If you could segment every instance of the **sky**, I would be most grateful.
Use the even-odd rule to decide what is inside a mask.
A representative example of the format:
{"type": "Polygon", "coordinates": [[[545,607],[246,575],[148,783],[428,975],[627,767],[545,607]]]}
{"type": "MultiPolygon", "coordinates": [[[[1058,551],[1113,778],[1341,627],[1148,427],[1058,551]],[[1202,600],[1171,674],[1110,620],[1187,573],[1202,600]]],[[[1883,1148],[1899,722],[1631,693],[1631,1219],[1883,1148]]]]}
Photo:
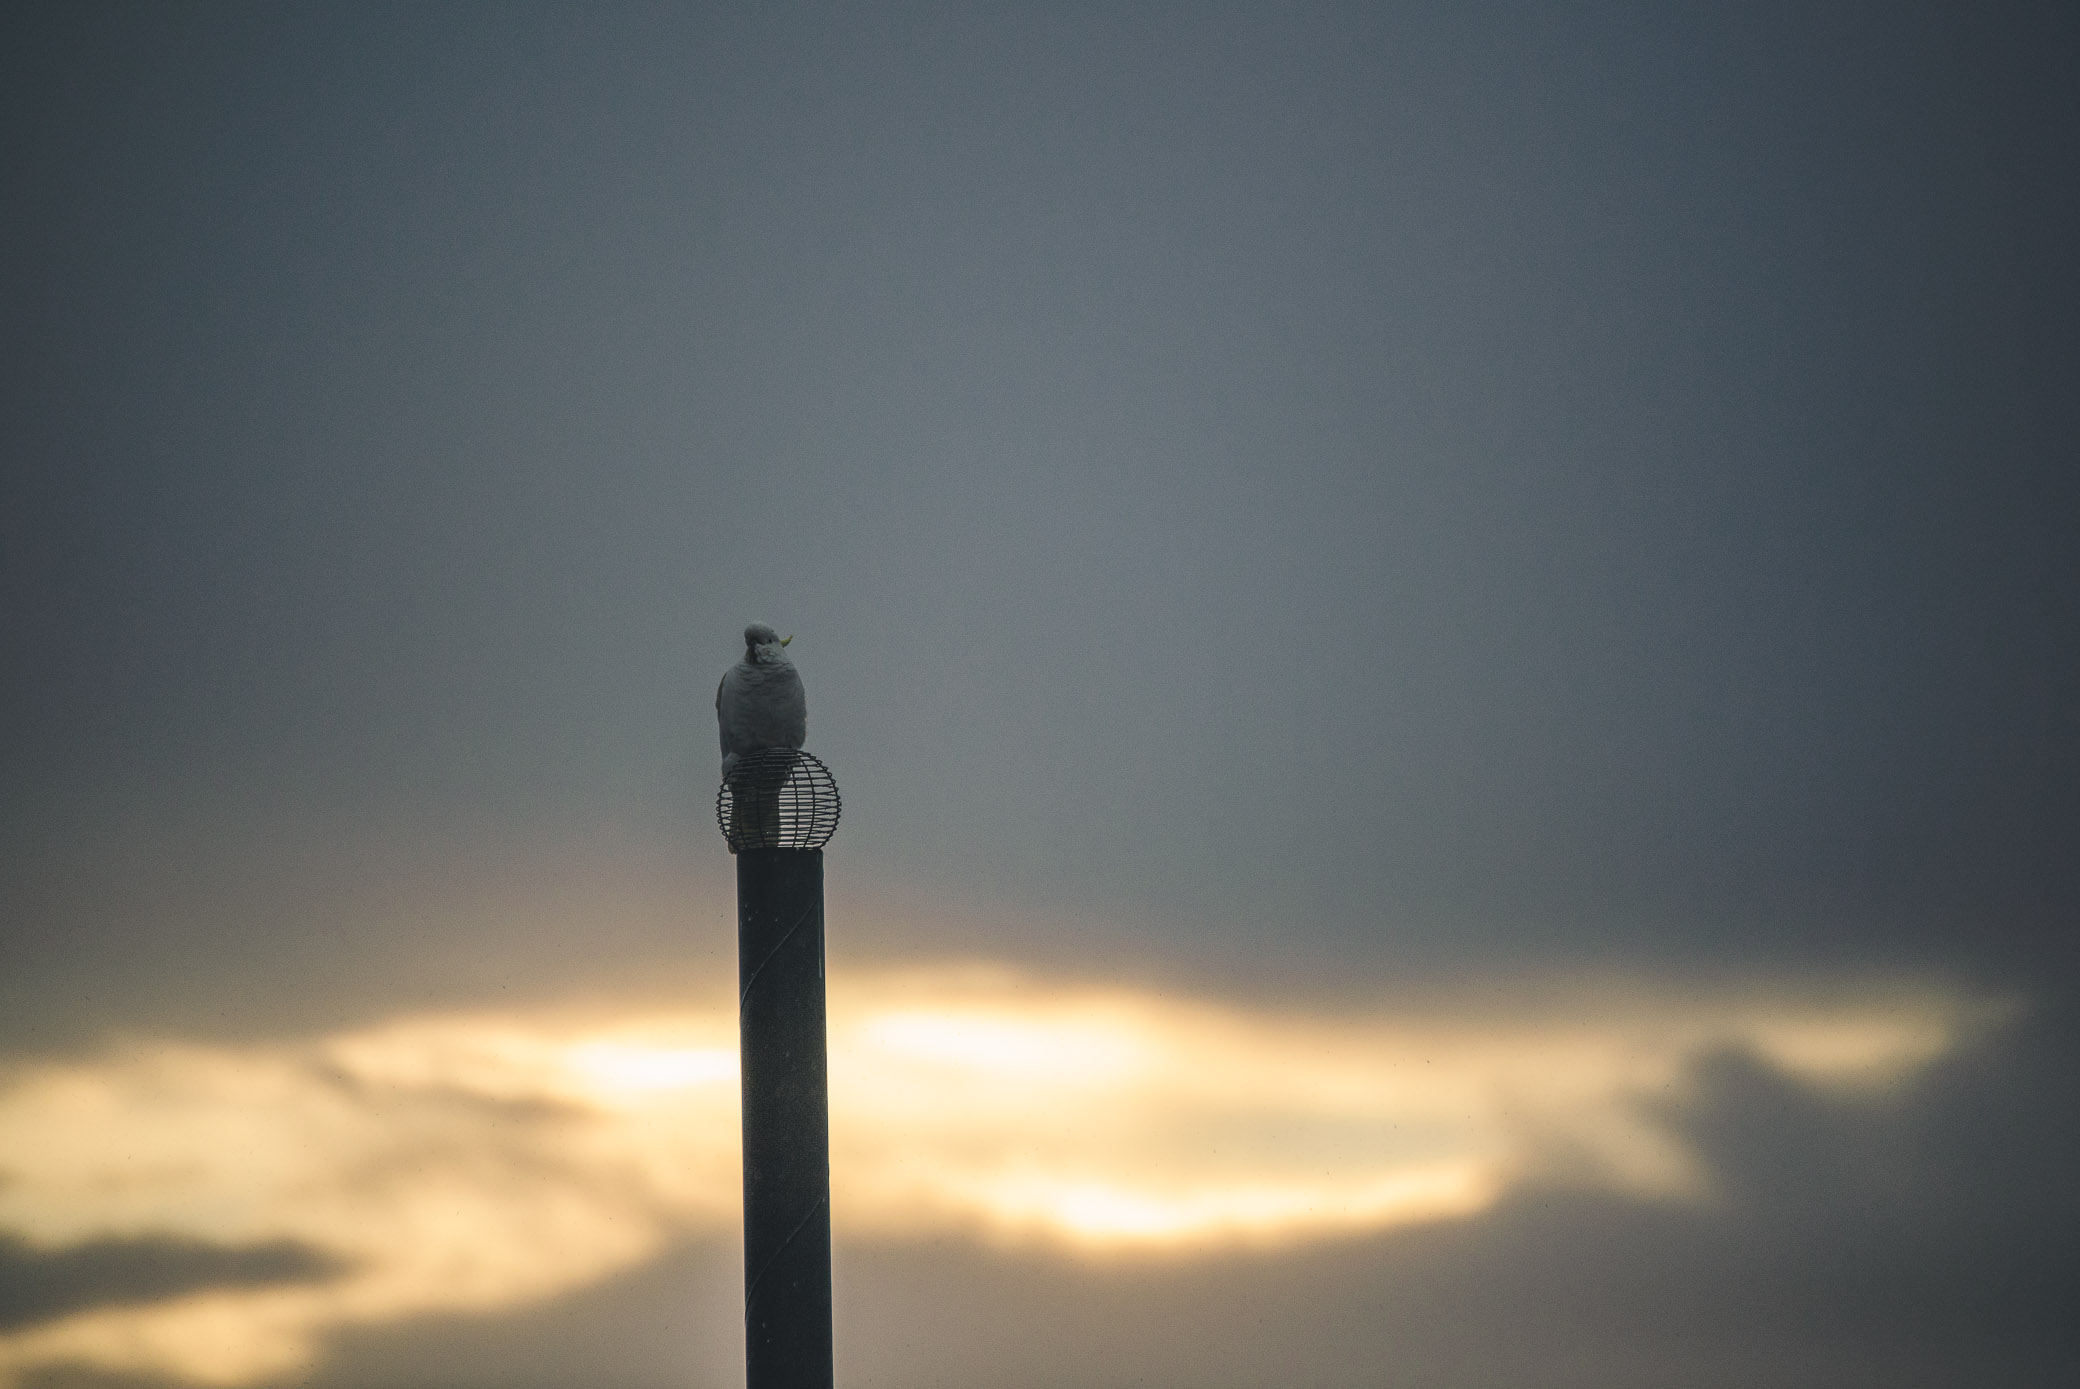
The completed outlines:
{"type": "Polygon", "coordinates": [[[2080,24],[2051,5],[1446,6],[12,6],[0,46],[0,643],[0,1384],[27,1389],[740,1383],[732,865],[714,825],[713,686],[753,620],[793,634],[815,751],[844,788],[845,820],[827,852],[839,1380],[863,1385],[1927,1385],[2068,1383],[2076,1370],[2080,901],[2080,274],[2080,24]]]}

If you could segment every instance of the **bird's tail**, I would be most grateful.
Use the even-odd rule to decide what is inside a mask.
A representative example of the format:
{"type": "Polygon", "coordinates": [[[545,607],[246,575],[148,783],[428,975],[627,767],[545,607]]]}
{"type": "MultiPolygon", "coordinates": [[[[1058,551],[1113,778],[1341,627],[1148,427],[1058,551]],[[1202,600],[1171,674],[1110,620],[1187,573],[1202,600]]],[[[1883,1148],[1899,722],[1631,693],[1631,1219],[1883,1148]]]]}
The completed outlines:
{"type": "Polygon", "coordinates": [[[782,791],[794,769],[796,757],[776,752],[756,757],[746,766],[733,755],[726,762],[725,778],[731,789],[731,821],[728,834],[733,845],[753,847],[781,847],[783,831],[782,791]]]}

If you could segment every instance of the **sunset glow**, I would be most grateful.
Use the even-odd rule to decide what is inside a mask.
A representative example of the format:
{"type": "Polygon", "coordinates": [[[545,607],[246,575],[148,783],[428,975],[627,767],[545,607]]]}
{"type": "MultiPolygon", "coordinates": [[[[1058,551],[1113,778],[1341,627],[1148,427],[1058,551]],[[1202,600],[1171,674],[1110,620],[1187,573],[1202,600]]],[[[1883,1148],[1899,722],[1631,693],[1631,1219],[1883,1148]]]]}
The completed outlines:
{"type": "MultiPolygon", "coordinates": [[[[1681,1107],[1700,1059],[1738,1049],[1809,1085],[1877,1094],[1902,1084],[1995,1010],[1933,989],[1877,987],[1821,1000],[1751,989],[1572,986],[1481,1008],[1447,997],[1340,1016],[1272,1013],[1121,988],[1043,985],[1001,969],[949,968],[831,980],[833,1207],[841,1239],[906,1239],[943,1234],[1059,1243],[1116,1254],[1300,1241],[1477,1214],[1522,1183],[1583,1182],[1660,1200],[1706,1196],[1712,1176],[1663,1119],[1681,1107]]],[[[0,1229],[43,1251],[142,1236],[236,1246],[291,1240],[324,1255],[331,1272],[296,1281],[91,1309],[0,1337],[0,1372],[67,1362],[231,1386],[313,1365],[330,1329],[440,1311],[487,1310],[555,1297],[645,1261],[679,1238],[730,1232],[739,1201],[735,1018],[726,1006],[706,1010],[422,1016],[301,1043],[243,1048],[141,1043],[84,1060],[20,1067],[0,1091],[0,1229]]]]}

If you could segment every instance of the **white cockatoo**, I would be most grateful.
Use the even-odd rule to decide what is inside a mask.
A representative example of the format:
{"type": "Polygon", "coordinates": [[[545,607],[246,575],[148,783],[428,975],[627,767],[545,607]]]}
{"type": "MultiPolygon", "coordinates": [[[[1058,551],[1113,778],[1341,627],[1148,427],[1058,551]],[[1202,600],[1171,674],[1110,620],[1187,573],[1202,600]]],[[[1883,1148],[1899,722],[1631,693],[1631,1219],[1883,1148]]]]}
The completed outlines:
{"type": "Polygon", "coordinates": [[[784,649],[793,637],[781,638],[769,624],[753,623],[744,630],[745,652],[742,660],[725,673],[717,689],[716,704],[724,780],[728,779],[741,755],[764,749],[801,749],[806,737],[806,699],[801,679],[784,649]]]}

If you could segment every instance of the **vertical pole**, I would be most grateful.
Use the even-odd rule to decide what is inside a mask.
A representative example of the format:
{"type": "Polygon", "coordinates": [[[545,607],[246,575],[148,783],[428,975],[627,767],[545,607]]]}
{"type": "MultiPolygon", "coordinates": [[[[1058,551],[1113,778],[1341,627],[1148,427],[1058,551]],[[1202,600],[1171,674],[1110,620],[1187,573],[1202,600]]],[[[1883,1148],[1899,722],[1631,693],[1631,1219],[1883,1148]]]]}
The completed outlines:
{"type": "Polygon", "coordinates": [[[745,849],[736,854],[738,880],[747,1389],[831,1389],[833,1373],[822,851],[818,849],[745,849]]]}

